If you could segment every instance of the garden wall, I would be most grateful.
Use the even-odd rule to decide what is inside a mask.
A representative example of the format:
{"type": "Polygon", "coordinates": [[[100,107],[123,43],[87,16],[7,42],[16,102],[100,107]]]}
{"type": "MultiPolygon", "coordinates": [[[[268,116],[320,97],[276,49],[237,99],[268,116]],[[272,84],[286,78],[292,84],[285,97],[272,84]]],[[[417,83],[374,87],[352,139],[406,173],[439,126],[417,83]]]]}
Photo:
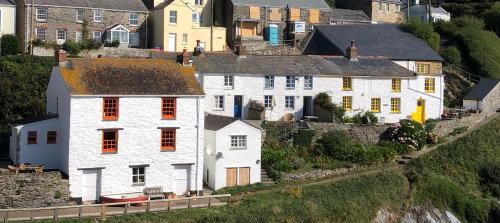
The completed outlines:
{"type": "Polygon", "coordinates": [[[471,114],[470,116],[464,117],[460,119],[446,120],[439,121],[437,122],[433,132],[439,137],[442,137],[446,136],[451,133],[454,129],[464,127],[469,127],[482,121],[486,118],[496,114],[490,113],[479,113],[477,114],[471,114]]]}
{"type": "Polygon", "coordinates": [[[0,174],[0,209],[15,208],[31,208],[57,206],[73,205],[77,204],[71,200],[69,194],[69,185],[68,180],[63,179],[60,172],[56,171],[51,172],[39,173],[22,173],[18,174],[8,173],[0,174]]]}
{"type": "Polygon", "coordinates": [[[317,130],[317,135],[321,135],[326,132],[334,130],[339,130],[346,131],[347,135],[355,141],[365,145],[375,144],[379,142],[380,137],[389,126],[387,125],[365,125],[367,126],[355,125],[343,124],[323,122],[307,122],[312,129],[317,130]]]}
{"type": "MultiPolygon", "coordinates": [[[[108,58],[145,58],[150,57],[150,50],[146,49],[142,49],[122,47],[104,47],[98,50],[82,51],[79,55],[80,57],[93,58],[97,58],[99,54],[103,57],[108,58]]],[[[33,47],[33,54],[37,56],[54,56],[54,50],[50,48],[48,49],[41,47],[33,47]]]]}

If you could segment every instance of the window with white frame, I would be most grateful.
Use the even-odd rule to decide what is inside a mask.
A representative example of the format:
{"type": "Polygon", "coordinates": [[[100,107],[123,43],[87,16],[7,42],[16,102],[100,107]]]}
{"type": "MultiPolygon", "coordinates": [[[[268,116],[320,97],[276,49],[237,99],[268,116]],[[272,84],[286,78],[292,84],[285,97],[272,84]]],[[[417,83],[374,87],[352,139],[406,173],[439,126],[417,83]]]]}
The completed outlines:
{"type": "Polygon", "coordinates": [[[274,87],[274,76],[265,76],[265,89],[273,89],[274,87]]]}
{"type": "Polygon", "coordinates": [[[172,24],[177,24],[177,11],[173,10],[172,9],[169,13],[169,23],[172,24]]]}
{"type": "Polygon", "coordinates": [[[224,96],[220,95],[216,95],[218,96],[214,96],[215,102],[215,109],[222,110],[224,109],[224,96]]]}
{"type": "Polygon", "coordinates": [[[83,39],[83,33],[79,31],[76,31],[75,38],[76,42],[81,42],[83,39]]]}
{"type": "Polygon", "coordinates": [[[237,136],[231,136],[231,149],[246,149],[246,143],[247,137],[243,135],[239,135],[237,136]]]}
{"type": "Polygon", "coordinates": [[[264,107],[267,108],[272,108],[273,106],[273,96],[269,95],[265,95],[264,98],[264,107]]]}
{"type": "Polygon", "coordinates": [[[121,43],[129,43],[129,31],[123,27],[119,26],[120,27],[113,28],[111,31],[111,41],[118,41],[121,43]]]}
{"type": "Polygon", "coordinates": [[[233,88],[234,84],[234,76],[226,75],[228,76],[224,76],[224,87],[227,88],[233,88]]]}
{"type": "Polygon", "coordinates": [[[313,76],[304,76],[304,88],[307,89],[312,89],[313,87],[313,76]]]}
{"type": "Polygon", "coordinates": [[[294,96],[286,96],[285,99],[285,108],[288,109],[294,109],[295,107],[295,100],[294,96]]]}
{"type": "Polygon", "coordinates": [[[139,17],[137,13],[130,13],[129,16],[129,22],[130,26],[138,26],[139,24],[139,17]]]}
{"type": "Polygon", "coordinates": [[[286,89],[295,89],[295,76],[286,76],[286,89]]]}
{"type": "Polygon", "coordinates": [[[66,40],[66,30],[62,29],[58,30],[57,31],[56,36],[57,40],[66,40]]]}
{"type": "Polygon", "coordinates": [[[102,38],[102,32],[100,31],[94,31],[93,34],[93,38],[95,41],[100,43],[102,38]]]}
{"type": "Polygon", "coordinates": [[[102,20],[102,11],[100,10],[97,10],[93,11],[93,21],[96,22],[101,22],[102,20]]]}
{"type": "Polygon", "coordinates": [[[37,8],[36,11],[36,21],[40,21],[43,22],[47,21],[48,15],[48,9],[46,8],[37,8]]]}
{"type": "Polygon", "coordinates": [[[192,22],[195,23],[200,23],[200,13],[198,12],[192,12],[192,22]]]}
{"type": "Polygon", "coordinates": [[[203,5],[203,0],[195,0],[195,5],[199,6],[203,5]]]}
{"type": "Polygon", "coordinates": [[[132,183],[135,184],[144,184],[145,182],[145,167],[132,167],[132,183]]]}
{"type": "Polygon", "coordinates": [[[182,38],[182,44],[187,44],[188,40],[188,34],[187,33],[183,33],[182,38]]]}
{"type": "Polygon", "coordinates": [[[85,18],[85,10],[83,9],[78,9],[77,12],[76,21],[79,23],[83,23],[83,22],[85,18]]]}
{"type": "Polygon", "coordinates": [[[36,28],[36,38],[42,40],[46,40],[47,38],[47,29],[43,28],[36,28]]]}

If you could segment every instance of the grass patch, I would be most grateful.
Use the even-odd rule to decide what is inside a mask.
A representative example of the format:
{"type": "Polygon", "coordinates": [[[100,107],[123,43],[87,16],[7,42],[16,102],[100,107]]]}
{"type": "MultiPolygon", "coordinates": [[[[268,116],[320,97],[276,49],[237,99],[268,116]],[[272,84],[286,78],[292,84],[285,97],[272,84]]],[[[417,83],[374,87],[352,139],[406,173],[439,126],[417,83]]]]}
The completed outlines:
{"type": "Polygon", "coordinates": [[[436,207],[443,210],[451,210],[460,218],[468,222],[487,222],[492,220],[489,213],[491,204],[494,198],[481,192],[479,173],[487,164],[493,163],[500,158],[500,148],[499,144],[500,132],[500,118],[496,118],[479,129],[452,143],[442,146],[427,156],[418,159],[408,165],[406,169],[407,175],[415,189],[414,200],[416,204],[431,204],[436,207]]]}
{"type": "MultiPolygon", "coordinates": [[[[382,207],[398,211],[408,192],[408,183],[402,174],[395,172],[384,172],[342,181],[337,183],[302,187],[297,186],[277,192],[264,193],[247,198],[238,205],[234,206],[209,209],[182,210],[178,211],[149,214],[140,214],[108,218],[107,222],[370,222],[375,216],[377,211],[382,207]]],[[[82,222],[94,222],[89,219],[82,222]]],[[[77,222],[71,220],[62,222],[77,222]]]]}

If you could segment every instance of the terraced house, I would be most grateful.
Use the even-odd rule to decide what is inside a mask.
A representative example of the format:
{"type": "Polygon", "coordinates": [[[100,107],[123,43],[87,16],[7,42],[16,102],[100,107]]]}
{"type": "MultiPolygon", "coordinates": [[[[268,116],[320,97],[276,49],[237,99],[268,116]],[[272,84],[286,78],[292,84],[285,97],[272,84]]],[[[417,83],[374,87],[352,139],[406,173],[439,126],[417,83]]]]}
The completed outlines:
{"type": "Polygon", "coordinates": [[[320,24],[329,24],[331,7],[323,0],[309,0],[305,1],[301,0],[216,0],[214,8],[215,24],[226,27],[227,31],[226,36],[229,46],[240,45],[246,45],[250,47],[261,45],[263,40],[268,41],[270,45],[278,45],[284,42],[292,43],[305,37],[310,31],[313,25],[320,24]]]}
{"type": "Polygon", "coordinates": [[[372,22],[379,23],[404,23],[404,13],[402,12],[403,0],[336,0],[336,5],[341,8],[360,10],[364,11],[367,15],[371,18],[372,22]]]}
{"type": "Polygon", "coordinates": [[[89,37],[103,43],[110,43],[113,41],[119,41],[121,46],[128,47],[146,47],[148,44],[148,36],[147,19],[149,12],[144,4],[141,0],[108,0],[104,1],[82,0],[67,0],[63,1],[57,0],[17,0],[17,35],[20,42],[20,46],[27,50],[28,44],[32,41],[37,39],[62,44],[67,40],[81,41],[84,37],[84,30],[88,30],[89,37]],[[88,26],[84,27],[84,21],[88,21],[88,26]]]}
{"type": "Polygon", "coordinates": [[[142,195],[146,187],[162,187],[164,192],[172,192],[178,195],[202,192],[204,128],[203,98],[204,93],[194,77],[192,68],[183,66],[166,60],[140,59],[78,59],[66,60],[64,51],[56,54],[56,65],[53,69],[47,91],[47,115],[13,125],[10,158],[16,163],[44,164],[48,169],[58,169],[67,174],[69,178],[71,197],[84,202],[99,200],[101,196],[109,198],[118,198],[142,195]]]}
{"type": "Polygon", "coordinates": [[[16,13],[14,0],[0,0],[0,37],[5,34],[15,34],[15,23],[16,25],[15,17],[15,13],[16,13]]]}

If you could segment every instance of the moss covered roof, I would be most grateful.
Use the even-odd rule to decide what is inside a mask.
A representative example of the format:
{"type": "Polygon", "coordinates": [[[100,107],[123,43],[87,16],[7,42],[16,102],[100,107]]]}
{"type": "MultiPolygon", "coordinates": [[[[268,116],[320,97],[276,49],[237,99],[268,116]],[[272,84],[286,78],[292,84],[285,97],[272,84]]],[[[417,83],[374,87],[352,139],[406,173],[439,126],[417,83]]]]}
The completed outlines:
{"type": "Polygon", "coordinates": [[[194,68],[182,66],[172,61],[151,59],[119,59],[104,58],[100,59],[70,59],[66,67],[61,67],[61,74],[72,95],[170,95],[174,96],[187,95],[204,95],[202,88],[198,83],[194,75],[194,68]]]}

